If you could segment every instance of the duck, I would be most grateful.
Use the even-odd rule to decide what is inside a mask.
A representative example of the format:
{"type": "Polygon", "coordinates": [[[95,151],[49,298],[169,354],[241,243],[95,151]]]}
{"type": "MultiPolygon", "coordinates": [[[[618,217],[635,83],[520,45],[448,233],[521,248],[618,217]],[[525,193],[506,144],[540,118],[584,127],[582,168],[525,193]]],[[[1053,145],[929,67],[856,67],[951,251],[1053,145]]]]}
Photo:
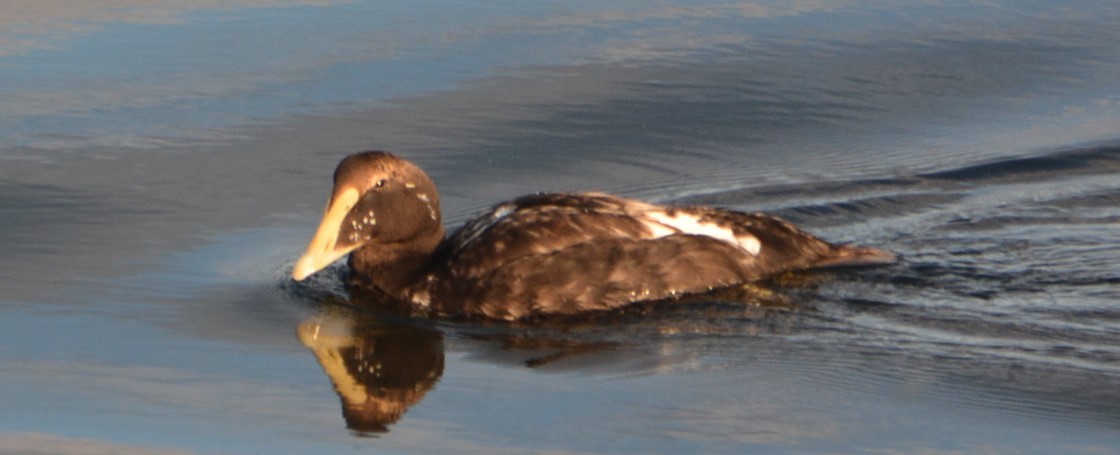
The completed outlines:
{"type": "Polygon", "coordinates": [[[641,302],[663,301],[756,282],[788,272],[831,266],[884,264],[896,261],[896,255],[882,249],[827,242],[776,216],[705,206],[660,205],[598,192],[536,193],[495,204],[447,235],[442,220],[439,195],[432,179],[416,164],[385,151],[368,151],[344,157],[334,171],[332,192],[315,234],[292,268],[291,279],[301,281],[348,255],[348,284],[417,310],[441,316],[516,321],[617,310],[641,302]]]}

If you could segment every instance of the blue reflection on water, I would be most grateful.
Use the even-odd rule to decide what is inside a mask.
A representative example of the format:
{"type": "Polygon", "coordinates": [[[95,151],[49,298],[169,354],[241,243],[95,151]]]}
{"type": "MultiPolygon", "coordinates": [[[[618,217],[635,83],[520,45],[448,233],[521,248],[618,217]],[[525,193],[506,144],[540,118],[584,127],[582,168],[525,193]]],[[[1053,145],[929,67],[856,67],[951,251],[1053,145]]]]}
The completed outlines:
{"type": "MultiPolygon", "coordinates": [[[[96,23],[65,38],[50,37],[55,48],[3,56],[9,108],[0,111],[0,131],[26,145],[52,143],[35,136],[121,134],[147,136],[199,136],[199,129],[247,124],[295,114],[361,106],[429,91],[450,89],[460,83],[531,66],[677,59],[689,66],[688,53],[720,46],[741,46],[748,57],[766,61],[790,52],[807,62],[866,46],[913,49],[947,43],[955,37],[981,45],[1028,35],[1020,29],[1044,20],[1048,6],[1037,5],[1038,12],[1024,18],[973,5],[920,4],[894,7],[819,4],[789,5],[782,3],[739,6],[704,3],[664,6],[579,4],[551,5],[507,5],[454,2],[392,4],[357,2],[328,5],[180,12],[171,23],[96,23]],[[984,34],[981,24],[1007,33],[984,34]],[[967,10],[968,22],[959,18],[967,10]]],[[[1068,30],[1073,47],[1093,30],[1068,30]]],[[[787,76],[796,79],[818,70],[806,66],[787,76]]],[[[980,69],[986,61],[962,62],[980,69]]],[[[980,58],[1004,58],[995,53],[980,58]]]]}
{"type": "MultiPolygon", "coordinates": [[[[973,161],[1117,135],[1117,9],[1109,2],[929,2],[896,6],[869,2],[623,3],[350,2],[318,6],[287,2],[273,6],[214,9],[189,5],[155,17],[99,16],[29,38],[34,44],[0,56],[0,159],[10,150],[47,151],[132,148],[161,151],[193,146],[199,154],[169,163],[132,154],[99,179],[83,166],[52,163],[22,175],[0,160],[0,182],[10,203],[0,206],[20,245],[0,247],[5,274],[20,279],[21,298],[0,301],[0,403],[0,432],[29,431],[154,447],[183,447],[202,452],[301,453],[359,449],[470,452],[553,450],[617,452],[805,451],[1008,451],[1107,450],[1117,442],[1109,411],[1085,406],[1086,396],[1112,397],[1116,381],[1105,339],[1114,331],[1109,276],[1110,212],[1078,220],[1085,254],[1073,257],[1054,241],[1070,241],[1061,201],[1044,203],[1062,187],[1076,200],[1115,206],[1115,183],[1104,176],[1046,168],[1021,189],[970,180],[934,185],[911,170],[867,201],[866,188],[827,179],[878,176],[882,169],[960,169],[973,161]],[[358,442],[345,432],[330,384],[291,332],[313,301],[275,284],[305,233],[303,210],[289,205],[295,189],[323,186],[332,160],[321,156],[276,165],[268,145],[250,143],[242,163],[206,153],[206,145],[276,133],[244,128],[265,123],[301,132],[311,121],[381,107],[392,117],[413,108],[416,95],[441,91],[465,98],[416,115],[416,132],[453,144],[462,138],[441,129],[461,118],[473,121],[467,134],[487,151],[458,160],[441,154],[421,156],[442,165],[456,211],[493,203],[475,193],[578,184],[631,185],[669,197],[718,192],[721,182],[749,190],[721,197],[733,204],[774,207],[822,223],[851,238],[897,232],[927,268],[960,281],[916,289],[880,282],[828,287],[864,298],[876,292],[911,305],[893,311],[855,305],[822,305],[822,332],[650,337],[615,353],[644,367],[537,371],[476,358],[488,348],[448,325],[448,373],[428,396],[382,439],[358,442]],[[1032,255],[1003,252],[1008,233],[1043,243],[1030,251],[1055,255],[1046,266],[1084,281],[1041,297],[1013,292],[960,296],[995,285],[935,263],[941,259],[991,273],[996,258],[1010,261],[1014,273],[1032,255]],[[1013,315],[1029,322],[1053,317],[1094,331],[1032,340],[1007,339],[1005,325],[965,338],[957,312],[926,321],[935,310],[958,310],[972,322],[1025,307],[1058,313],[1013,315]],[[806,184],[748,191],[786,173],[818,176],[825,189],[806,184]],[[1030,230],[986,214],[1057,213],[1030,230]],[[988,237],[937,227],[956,213],[949,226],[1011,226],[988,237]],[[193,193],[204,185],[211,193],[181,206],[145,198],[193,193]],[[902,205],[915,216],[885,227],[902,205]],[[1087,371],[1050,365],[1072,358],[1087,371]],[[74,305],[56,305],[54,294],[71,295],[74,305]],[[271,223],[283,225],[283,234],[260,228],[271,223]],[[229,181],[205,178],[228,169],[229,181]],[[1102,390],[1062,390],[1069,383],[1102,390]],[[995,344],[978,350],[961,340],[995,344]]],[[[360,117],[338,119],[371,147],[384,126],[360,117]]],[[[1083,167],[1100,168],[1114,152],[1102,151],[1083,167]]]]}

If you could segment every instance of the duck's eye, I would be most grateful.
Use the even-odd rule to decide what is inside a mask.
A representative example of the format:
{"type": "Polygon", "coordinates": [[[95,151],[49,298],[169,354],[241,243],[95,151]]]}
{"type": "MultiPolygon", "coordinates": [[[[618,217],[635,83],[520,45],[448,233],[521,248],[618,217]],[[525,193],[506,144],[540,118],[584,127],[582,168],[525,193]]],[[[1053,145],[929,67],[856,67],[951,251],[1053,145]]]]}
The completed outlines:
{"type": "Polygon", "coordinates": [[[380,179],[375,183],[375,187],[379,188],[383,187],[386,183],[386,179],[380,179]]]}

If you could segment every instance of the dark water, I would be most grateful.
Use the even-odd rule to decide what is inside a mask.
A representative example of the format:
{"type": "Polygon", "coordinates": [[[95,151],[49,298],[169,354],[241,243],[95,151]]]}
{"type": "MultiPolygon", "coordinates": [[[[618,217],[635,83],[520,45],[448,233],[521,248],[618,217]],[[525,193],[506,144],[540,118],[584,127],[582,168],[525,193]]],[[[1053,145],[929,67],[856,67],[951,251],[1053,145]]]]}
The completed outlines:
{"type": "Polygon", "coordinates": [[[869,453],[1115,453],[1120,444],[1120,72],[1120,12],[1112,2],[756,2],[550,3],[259,1],[161,3],[135,0],[108,5],[46,1],[0,6],[0,446],[0,453],[869,453]],[[804,274],[763,289],[776,307],[746,307],[710,302],[564,327],[508,327],[414,320],[347,307],[338,280],[329,274],[296,286],[285,275],[317,223],[335,162],[348,152],[372,148],[391,149],[421,164],[439,185],[450,225],[498,200],[531,191],[597,189],[658,201],[710,204],[780,214],[830,239],[881,246],[904,256],[897,266],[804,274]]]}

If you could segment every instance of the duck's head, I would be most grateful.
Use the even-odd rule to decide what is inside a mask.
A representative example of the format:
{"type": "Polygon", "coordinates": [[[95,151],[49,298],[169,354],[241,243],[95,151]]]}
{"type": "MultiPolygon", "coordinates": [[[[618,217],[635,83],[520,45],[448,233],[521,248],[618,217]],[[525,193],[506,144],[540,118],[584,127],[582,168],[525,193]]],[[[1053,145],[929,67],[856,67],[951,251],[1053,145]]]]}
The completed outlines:
{"type": "MultiPolygon", "coordinates": [[[[425,251],[429,252],[444,238],[438,196],[434,183],[418,166],[386,152],[371,151],[352,155],[342,160],[335,171],[333,191],[318,229],[303,255],[296,263],[292,272],[293,279],[300,281],[344,256],[357,250],[363,257],[361,268],[396,268],[393,263],[403,256],[415,256],[425,251]]],[[[373,270],[352,270],[352,274],[370,274],[373,270]]],[[[351,266],[355,265],[352,257],[351,266]]]]}

